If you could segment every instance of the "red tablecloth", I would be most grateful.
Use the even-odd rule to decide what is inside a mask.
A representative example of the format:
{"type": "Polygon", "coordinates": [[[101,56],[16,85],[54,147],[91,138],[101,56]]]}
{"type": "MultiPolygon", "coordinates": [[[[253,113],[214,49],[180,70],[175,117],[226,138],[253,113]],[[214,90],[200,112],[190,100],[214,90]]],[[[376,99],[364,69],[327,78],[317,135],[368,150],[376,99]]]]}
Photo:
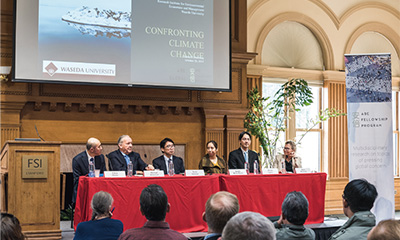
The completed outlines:
{"type": "Polygon", "coordinates": [[[205,209],[205,204],[210,195],[222,189],[236,194],[239,200],[240,211],[255,211],[267,216],[279,216],[282,202],[287,192],[294,191],[302,191],[306,196],[310,204],[308,224],[323,222],[326,179],[326,173],[315,173],[313,174],[294,174],[238,176],[218,175],[199,177],[189,177],[179,176],[156,178],[133,177],[129,178],[96,178],[80,177],[74,219],[74,229],[79,222],[91,220],[90,202],[94,194],[99,191],[106,191],[113,195],[115,208],[113,218],[121,220],[124,224],[124,230],[143,226],[146,220],[139,210],[139,199],[142,189],[150,184],[159,184],[167,194],[171,209],[166,218],[171,228],[180,232],[198,232],[207,230],[207,225],[202,219],[202,214],[205,209]]]}
{"type": "Polygon", "coordinates": [[[320,223],[324,222],[324,207],[325,199],[326,177],[326,173],[314,173],[312,174],[291,174],[269,175],[228,176],[220,175],[221,189],[235,194],[238,198],[240,206],[240,211],[253,211],[258,212],[265,216],[280,216],[282,203],[287,193],[293,191],[301,191],[307,198],[309,202],[309,216],[306,222],[307,224],[320,223]]]}

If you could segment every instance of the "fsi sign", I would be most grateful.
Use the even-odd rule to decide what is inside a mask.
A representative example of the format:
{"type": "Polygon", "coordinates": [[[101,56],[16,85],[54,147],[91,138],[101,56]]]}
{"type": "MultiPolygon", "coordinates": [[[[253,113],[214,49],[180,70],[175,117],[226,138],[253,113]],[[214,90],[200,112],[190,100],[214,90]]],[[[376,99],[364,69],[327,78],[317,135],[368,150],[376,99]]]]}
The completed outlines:
{"type": "Polygon", "coordinates": [[[47,156],[26,155],[22,155],[22,178],[47,178],[48,174],[48,161],[47,156]]]}

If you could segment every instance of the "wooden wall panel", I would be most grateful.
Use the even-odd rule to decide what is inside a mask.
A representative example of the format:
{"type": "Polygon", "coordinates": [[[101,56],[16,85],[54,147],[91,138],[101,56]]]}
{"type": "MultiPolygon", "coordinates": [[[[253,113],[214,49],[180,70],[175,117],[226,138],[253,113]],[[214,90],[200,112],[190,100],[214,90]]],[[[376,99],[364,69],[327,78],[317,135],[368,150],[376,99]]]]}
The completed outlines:
{"type": "Polygon", "coordinates": [[[20,129],[19,125],[10,125],[2,124],[1,127],[1,143],[0,145],[3,146],[3,142],[4,143],[8,140],[12,140],[19,137],[20,135],[20,129]]]}
{"type": "MultiPolygon", "coordinates": [[[[341,117],[333,118],[329,120],[328,125],[328,169],[329,178],[333,179],[338,178],[348,178],[348,144],[347,123],[347,119],[346,115],[341,117]]],[[[327,86],[328,90],[328,107],[332,108],[340,109],[347,113],[345,87],[345,82],[328,82],[327,86]]]]}

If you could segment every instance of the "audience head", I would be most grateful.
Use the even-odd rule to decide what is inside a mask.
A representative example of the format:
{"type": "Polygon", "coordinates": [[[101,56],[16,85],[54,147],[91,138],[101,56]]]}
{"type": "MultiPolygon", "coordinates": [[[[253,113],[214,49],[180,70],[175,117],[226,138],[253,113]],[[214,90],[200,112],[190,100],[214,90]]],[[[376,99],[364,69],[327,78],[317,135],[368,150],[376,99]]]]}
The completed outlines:
{"type": "Polygon", "coordinates": [[[224,229],[222,235],[222,240],[241,240],[245,239],[260,240],[276,240],[274,224],[267,218],[258,213],[252,212],[243,212],[237,214],[229,220],[224,229]]]}
{"type": "Polygon", "coordinates": [[[396,220],[392,219],[390,220],[386,220],[382,221],[370,231],[367,237],[367,240],[396,240],[400,239],[400,220],[396,220]]]}
{"type": "Polygon", "coordinates": [[[350,209],[353,214],[359,211],[369,211],[373,206],[375,200],[378,194],[376,189],[374,185],[370,184],[367,180],[363,179],[355,179],[348,183],[345,188],[342,196],[343,198],[343,204],[345,215],[346,213],[346,209],[350,209]]]}
{"type": "Polygon", "coordinates": [[[98,191],[100,192],[95,193],[93,197],[91,202],[92,214],[92,220],[94,220],[100,217],[111,217],[111,213],[110,212],[113,201],[113,199],[110,193],[102,191],[98,191]]]}
{"type": "Polygon", "coordinates": [[[239,142],[242,149],[247,150],[249,147],[251,143],[251,136],[249,132],[244,131],[239,134],[239,142]]]}
{"type": "Polygon", "coordinates": [[[21,240],[25,239],[23,234],[22,233],[20,223],[19,221],[14,215],[6,213],[1,213],[1,237],[0,239],[5,240],[21,240]]]}
{"type": "Polygon", "coordinates": [[[119,150],[125,154],[129,154],[133,151],[133,147],[132,140],[129,135],[121,135],[118,140],[118,144],[119,150]]]}
{"type": "Polygon", "coordinates": [[[285,219],[290,223],[296,225],[303,225],[305,222],[308,216],[308,208],[309,204],[307,199],[302,192],[298,192],[294,191],[293,192],[289,192],[286,196],[282,204],[282,215],[283,219],[285,219]]]}
{"type": "Polygon", "coordinates": [[[174,154],[175,146],[173,140],[169,138],[164,138],[160,143],[160,148],[162,152],[163,153],[167,156],[169,157],[173,155],[174,154]]]}
{"type": "Polygon", "coordinates": [[[94,138],[89,138],[86,144],[86,148],[90,155],[93,156],[97,156],[101,155],[102,147],[101,143],[98,139],[94,138]]]}
{"type": "Polygon", "coordinates": [[[208,142],[207,142],[206,146],[208,155],[213,157],[216,156],[217,150],[218,152],[218,147],[217,143],[213,140],[212,140],[208,142]]]}
{"type": "Polygon", "coordinates": [[[147,220],[156,221],[165,221],[166,214],[169,210],[169,205],[167,196],[161,186],[155,184],[151,184],[142,190],[140,197],[140,208],[142,213],[146,218],[147,220]]]}
{"type": "Polygon", "coordinates": [[[239,212],[239,203],[237,198],[234,194],[224,191],[220,191],[210,196],[206,203],[205,213],[203,214],[203,218],[207,223],[210,233],[222,233],[223,229],[228,221],[232,217],[239,212]]]}

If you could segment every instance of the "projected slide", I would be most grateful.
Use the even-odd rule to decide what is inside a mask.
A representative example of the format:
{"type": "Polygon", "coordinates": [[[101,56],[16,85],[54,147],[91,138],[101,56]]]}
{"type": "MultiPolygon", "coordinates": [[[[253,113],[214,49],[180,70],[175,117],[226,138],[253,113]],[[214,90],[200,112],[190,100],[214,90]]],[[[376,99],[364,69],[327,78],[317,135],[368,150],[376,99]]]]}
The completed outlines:
{"type": "Polygon", "coordinates": [[[199,85],[212,85],[213,63],[213,20],[212,16],[206,16],[213,13],[212,4],[204,5],[208,1],[201,0],[189,1],[135,0],[134,4],[140,7],[132,7],[132,33],[133,37],[131,46],[132,66],[132,78],[143,82],[153,82],[157,84],[158,79],[167,78],[167,81],[173,84],[189,85],[197,82],[199,85]],[[156,66],[164,66],[163,71],[155,72],[153,64],[156,66]],[[142,61],[152,63],[141,68],[135,68],[135,66],[140,66],[142,61]],[[149,48],[145,46],[153,46],[149,48]],[[156,78],[152,77],[156,74],[156,78]]]}
{"type": "Polygon", "coordinates": [[[229,24],[229,0],[181,0],[177,1],[161,0],[73,0],[65,1],[43,0],[18,0],[17,7],[15,61],[15,80],[111,84],[116,85],[169,87],[220,90],[230,90],[230,47],[229,24]],[[36,23],[36,30],[25,23],[36,23]],[[36,8],[37,12],[32,14],[31,8],[36,8]]]}

